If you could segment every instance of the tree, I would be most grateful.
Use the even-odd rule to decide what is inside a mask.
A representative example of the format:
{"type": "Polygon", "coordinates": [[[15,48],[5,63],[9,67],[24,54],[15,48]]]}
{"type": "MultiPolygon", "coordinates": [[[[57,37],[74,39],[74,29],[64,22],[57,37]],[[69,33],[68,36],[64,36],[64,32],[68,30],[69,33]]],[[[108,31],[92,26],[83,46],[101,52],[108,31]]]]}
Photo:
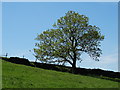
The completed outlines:
{"type": "Polygon", "coordinates": [[[81,56],[84,51],[86,53],[95,60],[99,61],[99,58],[102,53],[102,51],[100,48],[100,43],[104,38],[103,34],[102,36],[99,27],[90,25],[89,24],[88,20],[90,19],[84,15],[80,15],[80,14],[73,11],[68,11],[65,15],[64,17],[60,17],[54,25],[53,24],[54,29],[49,29],[45,31],[39,35],[37,36],[36,40],[40,41],[37,43],[36,44],[37,48],[34,48],[35,57],[39,58],[37,59],[46,62],[51,62],[68,63],[72,65],[72,71],[74,74],[76,66],[76,61],[81,61],[80,55],[81,56]]]}

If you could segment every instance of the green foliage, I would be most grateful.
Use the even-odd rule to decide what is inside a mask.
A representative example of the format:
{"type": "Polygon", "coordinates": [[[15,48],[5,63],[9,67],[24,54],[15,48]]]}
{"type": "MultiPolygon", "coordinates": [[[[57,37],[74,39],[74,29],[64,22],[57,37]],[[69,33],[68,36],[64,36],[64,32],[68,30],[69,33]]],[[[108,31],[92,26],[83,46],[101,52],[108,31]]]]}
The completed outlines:
{"type": "Polygon", "coordinates": [[[111,81],[109,80],[105,80],[97,78],[89,77],[90,76],[76,75],[72,74],[63,72],[59,72],[50,70],[48,70],[37,68],[21,65],[10,63],[11,62],[2,61],[2,88],[118,88],[118,82],[111,81]],[[91,82],[92,80],[92,84],[91,82]]]}
{"type": "Polygon", "coordinates": [[[81,59],[80,57],[83,52],[87,53],[91,57],[95,60],[99,60],[100,55],[102,54],[102,50],[100,48],[100,43],[104,38],[103,34],[102,36],[99,27],[90,25],[89,24],[88,20],[90,19],[84,15],[80,15],[80,14],[73,11],[68,11],[64,17],[60,17],[54,25],[53,24],[54,29],[50,29],[45,31],[39,35],[37,36],[36,40],[37,40],[40,42],[36,43],[36,45],[37,48],[34,48],[35,56],[38,59],[45,62],[55,62],[70,63],[74,68],[76,65],[76,61],[79,60],[81,61],[81,59]]]}

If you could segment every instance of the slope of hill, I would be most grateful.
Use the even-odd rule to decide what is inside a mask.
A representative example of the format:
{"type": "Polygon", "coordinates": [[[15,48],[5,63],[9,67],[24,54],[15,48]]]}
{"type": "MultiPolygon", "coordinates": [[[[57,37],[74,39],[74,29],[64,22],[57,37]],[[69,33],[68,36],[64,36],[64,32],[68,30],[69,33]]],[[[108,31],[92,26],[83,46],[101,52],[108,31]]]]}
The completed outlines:
{"type": "Polygon", "coordinates": [[[118,88],[118,82],[111,81],[109,80],[105,80],[97,78],[89,77],[90,76],[76,75],[68,73],[55,71],[51,70],[47,70],[39,68],[32,67],[23,65],[16,64],[4,61],[3,59],[2,62],[2,82],[3,88],[118,88]]]}

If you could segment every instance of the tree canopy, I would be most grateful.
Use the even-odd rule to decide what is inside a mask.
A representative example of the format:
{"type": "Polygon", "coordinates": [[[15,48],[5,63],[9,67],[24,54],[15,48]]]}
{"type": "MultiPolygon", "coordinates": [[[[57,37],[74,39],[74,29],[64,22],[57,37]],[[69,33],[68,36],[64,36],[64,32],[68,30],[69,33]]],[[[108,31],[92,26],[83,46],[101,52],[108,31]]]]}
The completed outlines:
{"type": "Polygon", "coordinates": [[[104,35],[101,35],[100,28],[94,25],[90,25],[89,22],[89,18],[84,15],[80,15],[80,14],[73,11],[69,11],[65,14],[66,15],[57,20],[57,22],[53,24],[53,29],[49,29],[45,31],[37,36],[36,40],[40,41],[34,45],[38,48],[34,48],[35,57],[39,60],[41,61],[48,62],[52,62],[67,63],[71,64],[73,68],[76,68],[76,61],[81,60],[80,56],[81,56],[84,51],[86,53],[95,60],[99,61],[99,58],[102,53],[102,51],[100,48],[101,41],[104,39],[104,35]]]}

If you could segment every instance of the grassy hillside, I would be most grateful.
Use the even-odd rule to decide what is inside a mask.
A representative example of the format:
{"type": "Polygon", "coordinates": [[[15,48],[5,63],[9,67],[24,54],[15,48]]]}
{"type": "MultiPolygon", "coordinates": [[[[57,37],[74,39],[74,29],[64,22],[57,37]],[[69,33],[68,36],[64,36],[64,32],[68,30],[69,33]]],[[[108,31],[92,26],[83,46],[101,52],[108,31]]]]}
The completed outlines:
{"type": "Polygon", "coordinates": [[[3,88],[117,88],[118,86],[118,82],[117,82],[95,78],[87,76],[77,75],[72,74],[63,72],[59,72],[55,71],[42,69],[38,68],[31,67],[17,64],[12,64],[14,63],[7,62],[3,60],[2,62],[3,68],[2,78],[3,82],[2,81],[3,88]]]}

